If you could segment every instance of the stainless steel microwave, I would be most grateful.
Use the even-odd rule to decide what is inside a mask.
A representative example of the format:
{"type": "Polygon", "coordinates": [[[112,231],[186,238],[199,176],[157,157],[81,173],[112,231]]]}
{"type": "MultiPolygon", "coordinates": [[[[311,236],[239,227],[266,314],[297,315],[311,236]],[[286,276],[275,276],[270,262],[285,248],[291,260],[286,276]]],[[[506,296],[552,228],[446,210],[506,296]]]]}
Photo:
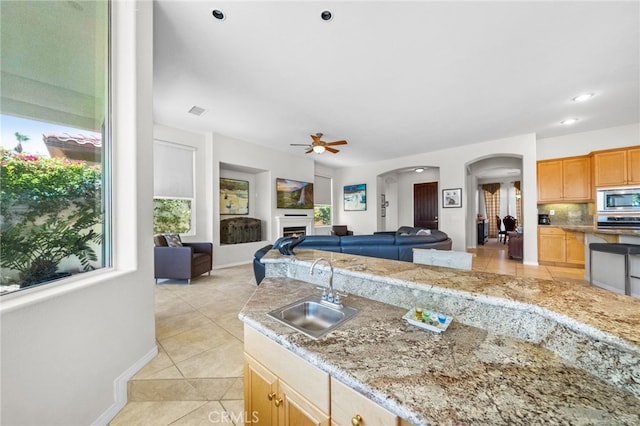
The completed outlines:
{"type": "Polygon", "coordinates": [[[599,188],[596,195],[597,209],[600,212],[616,212],[620,213],[629,212],[640,212],[640,188],[632,188],[629,187],[625,188],[599,188]]]}

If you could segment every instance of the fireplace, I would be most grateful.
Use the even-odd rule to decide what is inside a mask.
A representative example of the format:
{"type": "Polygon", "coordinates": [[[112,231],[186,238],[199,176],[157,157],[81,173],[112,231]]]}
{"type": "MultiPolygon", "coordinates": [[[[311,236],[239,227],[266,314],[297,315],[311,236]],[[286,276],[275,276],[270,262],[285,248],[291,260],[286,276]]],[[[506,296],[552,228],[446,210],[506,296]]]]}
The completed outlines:
{"type": "Polygon", "coordinates": [[[313,221],[313,217],[306,216],[276,216],[276,228],[279,236],[293,236],[294,232],[297,236],[304,235],[314,235],[313,221]]]}
{"type": "Polygon", "coordinates": [[[305,236],[306,234],[306,227],[304,226],[293,226],[289,227],[284,227],[283,229],[282,236],[287,237],[296,237],[305,236]]]}

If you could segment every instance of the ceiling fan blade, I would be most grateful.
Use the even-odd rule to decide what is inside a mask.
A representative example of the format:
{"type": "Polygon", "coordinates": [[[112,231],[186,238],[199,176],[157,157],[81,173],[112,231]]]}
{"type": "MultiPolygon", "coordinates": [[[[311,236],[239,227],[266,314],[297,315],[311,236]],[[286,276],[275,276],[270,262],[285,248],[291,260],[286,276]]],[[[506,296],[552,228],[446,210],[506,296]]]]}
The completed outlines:
{"type": "Polygon", "coordinates": [[[321,141],[319,136],[315,135],[310,135],[314,142],[314,143],[319,144],[321,141]]]}
{"type": "Polygon", "coordinates": [[[348,144],[346,140],[339,140],[341,141],[337,141],[326,143],[327,146],[342,145],[348,144]]]}
{"type": "Polygon", "coordinates": [[[339,150],[337,149],[326,146],[325,145],[325,149],[329,152],[334,153],[334,154],[339,152],[339,150]]]}
{"type": "Polygon", "coordinates": [[[313,148],[309,148],[309,149],[305,151],[305,155],[306,154],[313,152],[313,148]]]}
{"type": "Polygon", "coordinates": [[[310,146],[310,144],[289,144],[292,146],[310,146]]]}

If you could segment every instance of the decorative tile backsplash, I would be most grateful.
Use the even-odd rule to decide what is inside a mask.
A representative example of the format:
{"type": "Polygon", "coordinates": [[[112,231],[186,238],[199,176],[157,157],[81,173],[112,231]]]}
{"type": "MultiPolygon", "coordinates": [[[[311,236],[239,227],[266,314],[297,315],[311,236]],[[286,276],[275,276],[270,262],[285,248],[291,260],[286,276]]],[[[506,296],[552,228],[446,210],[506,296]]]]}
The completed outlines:
{"type": "Polygon", "coordinates": [[[551,225],[584,225],[589,226],[594,224],[594,215],[593,213],[595,208],[592,204],[586,203],[574,203],[570,204],[542,204],[538,205],[538,214],[550,214],[551,209],[554,211],[554,215],[550,215],[551,225]]]}

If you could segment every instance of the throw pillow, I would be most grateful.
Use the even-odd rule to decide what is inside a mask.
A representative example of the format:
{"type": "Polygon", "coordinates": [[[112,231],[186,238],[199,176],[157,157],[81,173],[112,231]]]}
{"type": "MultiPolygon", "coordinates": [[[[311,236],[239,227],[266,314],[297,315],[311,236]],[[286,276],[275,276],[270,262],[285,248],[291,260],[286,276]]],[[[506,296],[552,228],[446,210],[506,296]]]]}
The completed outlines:
{"type": "Polygon", "coordinates": [[[179,235],[177,234],[165,234],[165,239],[169,247],[181,247],[182,243],[179,235]]]}
{"type": "Polygon", "coordinates": [[[416,235],[431,235],[431,230],[427,229],[419,229],[421,230],[417,231],[416,235]]]}

